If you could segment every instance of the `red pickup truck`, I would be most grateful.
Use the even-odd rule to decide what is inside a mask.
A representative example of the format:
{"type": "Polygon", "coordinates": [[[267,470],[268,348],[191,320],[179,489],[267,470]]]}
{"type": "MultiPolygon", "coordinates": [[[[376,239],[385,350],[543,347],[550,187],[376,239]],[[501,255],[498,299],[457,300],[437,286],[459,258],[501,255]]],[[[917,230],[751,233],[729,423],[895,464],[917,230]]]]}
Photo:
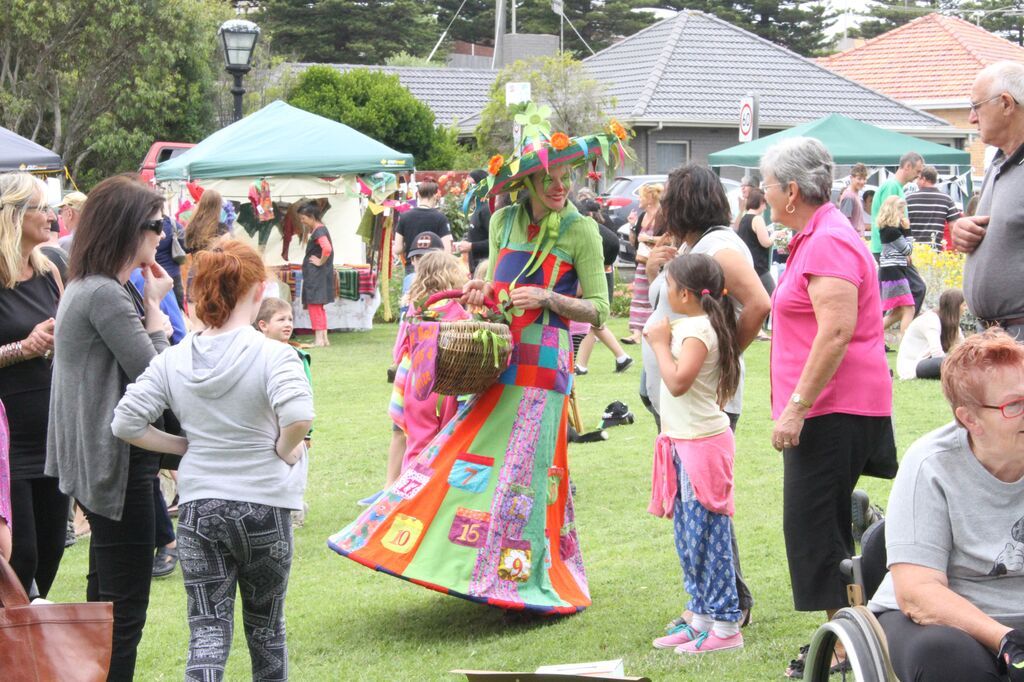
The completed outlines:
{"type": "Polygon", "coordinates": [[[171,142],[157,141],[152,144],[138,171],[141,178],[151,184],[155,184],[155,169],[158,164],[178,156],[197,145],[193,143],[171,142]]]}

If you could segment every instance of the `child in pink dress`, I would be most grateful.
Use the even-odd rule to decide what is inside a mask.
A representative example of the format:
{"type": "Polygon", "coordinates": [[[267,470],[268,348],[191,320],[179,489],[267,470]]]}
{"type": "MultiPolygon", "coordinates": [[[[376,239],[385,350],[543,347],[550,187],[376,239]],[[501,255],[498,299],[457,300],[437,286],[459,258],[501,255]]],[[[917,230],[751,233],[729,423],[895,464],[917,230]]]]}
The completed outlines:
{"type": "MultiPolygon", "coordinates": [[[[414,360],[414,348],[418,338],[416,322],[405,320],[400,328],[393,353],[397,368],[389,411],[393,421],[406,435],[406,447],[402,460],[401,471],[405,470],[411,462],[457,412],[458,402],[454,396],[443,396],[416,388],[422,385],[427,367],[418,367],[414,360]]],[[[420,311],[424,318],[439,321],[467,320],[471,315],[455,300],[441,301],[424,309],[425,301],[435,293],[448,290],[461,290],[468,278],[462,264],[455,256],[443,251],[433,251],[422,256],[416,266],[416,276],[409,289],[410,310],[420,311]]]]}

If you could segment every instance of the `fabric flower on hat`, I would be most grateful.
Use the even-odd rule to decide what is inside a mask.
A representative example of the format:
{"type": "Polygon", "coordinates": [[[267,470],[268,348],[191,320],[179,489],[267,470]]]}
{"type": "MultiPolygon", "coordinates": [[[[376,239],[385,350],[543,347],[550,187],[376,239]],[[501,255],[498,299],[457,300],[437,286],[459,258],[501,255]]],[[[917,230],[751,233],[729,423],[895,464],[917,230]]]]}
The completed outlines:
{"type": "Polygon", "coordinates": [[[564,149],[568,146],[570,141],[568,136],[562,132],[556,132],[550,137],[550,142],[553,148],[560,151],[564,149]]]}
{"type": "Polygon", "coordinates": [[[617,120],[613,119],[609,125],[610,131],[617,137],[621,140],[625,140],[627,136],[626,129],[617,120]]]}
{"type": "Polygon", "coordinates": [[[531,101],[522,113],[515,115],[514,120],[523,127],[523,140],[536,139],[546,139],[550,137],[551,127],[549,120],[552,114],[551,108],[546,105],[538,106],[531,101]]]}
{"type": "Polygon", "coordinates": [[[499,154],[495,154],[497,155],[492,156],[488,164],[488,172],[492,175],[496,175],[501,169],[504,164],[504,158],[499,154]]]}

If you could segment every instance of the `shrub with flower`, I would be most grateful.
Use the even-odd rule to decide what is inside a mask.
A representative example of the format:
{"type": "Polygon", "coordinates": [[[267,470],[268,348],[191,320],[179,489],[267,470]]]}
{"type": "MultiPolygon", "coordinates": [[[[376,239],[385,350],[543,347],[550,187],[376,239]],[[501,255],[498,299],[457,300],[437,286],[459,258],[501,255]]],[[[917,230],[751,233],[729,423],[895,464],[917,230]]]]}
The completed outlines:
{"type": "Polygon", "coordinates": [[[912,260],[927,287],[924,308],[931,308],[937,305],[939,297],[944,290],[952,288],[963,288],[963,268],[965,255],[956,251],[936,251],[929,243],[914,243],[912,260]]]}

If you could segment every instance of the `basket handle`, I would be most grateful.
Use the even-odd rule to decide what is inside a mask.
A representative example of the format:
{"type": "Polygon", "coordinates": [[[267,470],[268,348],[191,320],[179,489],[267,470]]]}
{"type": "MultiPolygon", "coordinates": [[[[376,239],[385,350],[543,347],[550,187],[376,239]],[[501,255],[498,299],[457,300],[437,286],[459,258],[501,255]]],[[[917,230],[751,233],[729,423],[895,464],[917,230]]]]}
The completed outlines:
{"type": "MultiPolygon", "coordinates": [[[[435,293],[428,298],[423,305],[424,309],[442,300],[457,299],[461,298],[464,294],[463,290],[452,289],[435,293]]],[[[484,301],[485,306],[495,311],[498,311],[497,302],[491,297],[487,297],[484,301]]]]}

